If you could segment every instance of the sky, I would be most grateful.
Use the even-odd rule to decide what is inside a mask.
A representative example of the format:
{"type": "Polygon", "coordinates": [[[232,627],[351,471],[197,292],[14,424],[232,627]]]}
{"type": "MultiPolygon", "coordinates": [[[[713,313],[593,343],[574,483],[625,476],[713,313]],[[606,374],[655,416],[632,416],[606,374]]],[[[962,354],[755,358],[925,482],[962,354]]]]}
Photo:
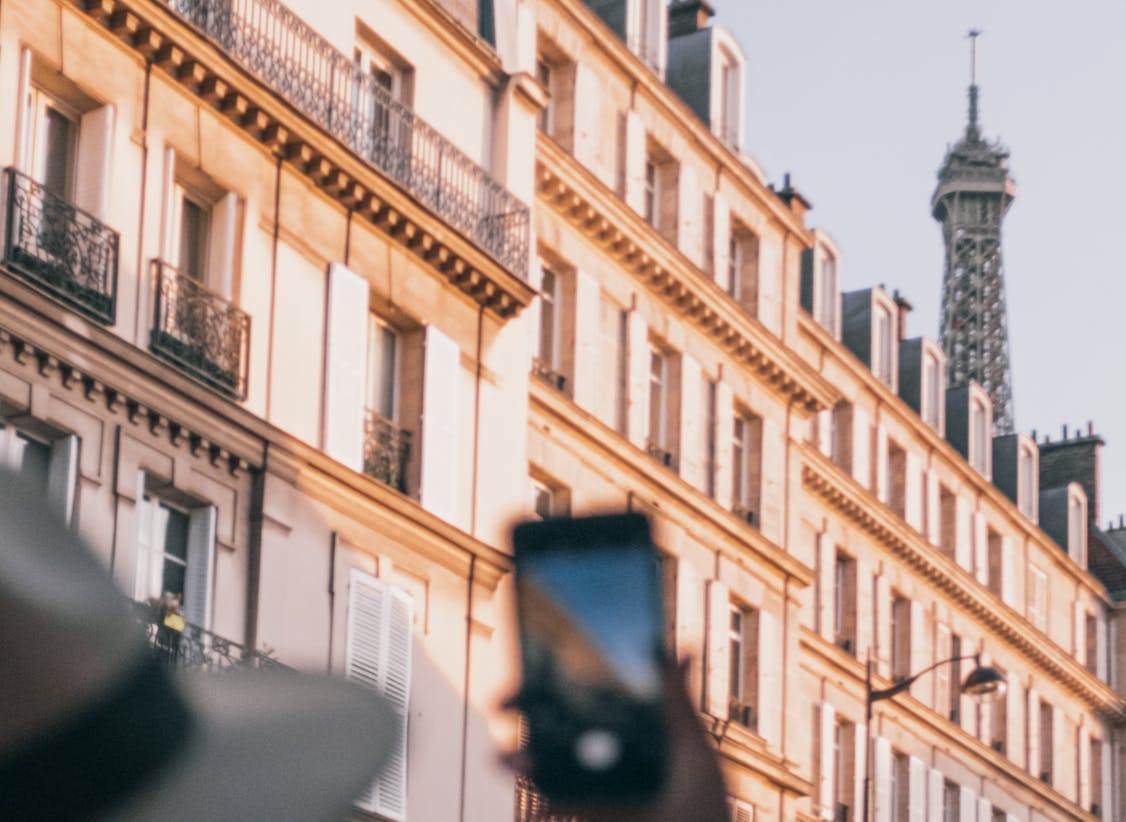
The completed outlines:
{"type": "Polygon", "coordinates": [[[947,148],[965,129],[969,76],[969,28],[979,29],[977,77],[983,133],[1007,146],[1018,193],[1003,226],[1003,251],[1016,430],[1059,438],[1064,423],[1071,431],[1092,421],[1107,443],[1101,454],[1099,525],[1126,511],[1126,209],[1126,3],[1114,0],[1049,3],[1042,0],[946,0],[937,3],[896,0],[788,0],[784,2],[714,1],[717,22],[734,31],[748,57],[747,149],[774,182],[791,171],[793,185],[815,205],[806,224],[827,230],[839,246],[842,289],[853,290],[876,284],[899,290],[914,306],[907,334],[937,337],[943,261],[940,227],[929,214],[936,173],[947,148]]]}

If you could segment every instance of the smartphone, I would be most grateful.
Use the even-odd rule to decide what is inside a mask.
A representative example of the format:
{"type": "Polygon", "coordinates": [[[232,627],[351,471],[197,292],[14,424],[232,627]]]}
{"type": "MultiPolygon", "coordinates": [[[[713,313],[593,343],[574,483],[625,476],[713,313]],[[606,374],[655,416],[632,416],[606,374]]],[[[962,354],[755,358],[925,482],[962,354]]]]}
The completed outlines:
{"type": "Polygon", "coordinates": [[[663,701],[665,666],[664,619],[659,555],[651,541],[648,521],[638,514],[552,519],[519,524],[514,531],[516,595],[524,681],[516,702],[527,720],[530,778],[547,798],[566,802],[613,799],[643,800],[656,794],[664,783],[667,754],[663,701]]]}

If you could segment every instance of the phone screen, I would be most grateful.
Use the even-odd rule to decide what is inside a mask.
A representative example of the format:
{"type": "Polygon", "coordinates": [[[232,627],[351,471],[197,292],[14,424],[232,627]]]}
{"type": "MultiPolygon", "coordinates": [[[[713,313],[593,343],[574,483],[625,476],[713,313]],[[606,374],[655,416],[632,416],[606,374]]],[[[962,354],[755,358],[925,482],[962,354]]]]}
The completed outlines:
{"type": "Polygon", "coordinates": [[[640,796],[654,792],[663,778],[664,756],[662,701],[664,670],[664,619],[658,554],[649,539],[647,522],[637,514],[572,520],[557,520],[521,525],[516,530],[516,581],[524,675],[520,701],[530,727],[530,751],[534,764],[533,779],[545,793],[559,797],[640,796]]]}

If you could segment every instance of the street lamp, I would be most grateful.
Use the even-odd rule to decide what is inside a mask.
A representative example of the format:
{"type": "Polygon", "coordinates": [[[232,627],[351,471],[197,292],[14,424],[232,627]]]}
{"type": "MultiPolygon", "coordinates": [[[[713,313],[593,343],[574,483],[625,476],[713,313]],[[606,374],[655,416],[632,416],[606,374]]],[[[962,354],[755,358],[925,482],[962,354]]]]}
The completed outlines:
{"type": "Polygon", "coordinates": [[[870,657],[866,665],[866,742],[863,808],[863,822],[870,822],[870,812],[872,741],[872,707],[874,703],[889,699],[906,690],[921,677],[943,665],[973,658],[975,667],[960,685],[961,693],[968,695],[980,703],[989,703],[1004,696],[1007,686],[1005,676],[997,668],[981,665],[980,654],[953,657],[933,664],[911,676],[901,679],[889,688],[877,690],[872,689],[872,662],[870,657]]]}

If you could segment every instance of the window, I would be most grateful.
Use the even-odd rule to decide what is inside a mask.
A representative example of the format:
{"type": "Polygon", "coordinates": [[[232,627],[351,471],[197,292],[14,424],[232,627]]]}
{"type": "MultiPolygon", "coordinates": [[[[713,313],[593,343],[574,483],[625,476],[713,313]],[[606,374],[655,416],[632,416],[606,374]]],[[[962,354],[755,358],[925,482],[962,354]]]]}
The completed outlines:
{"type": "MultiPolygon", "coordinates": [[[[952,781],[946,780],[943,785],[942,804],[942,818],[943,822],[961,822],[960,817],[960,790],[958,785],[952,781]]],[[[965,822],[972,822],[972,820],[968,820],[965,822]]]]}
{"type": "Polygon", "coordinates": [[[818,294],[819,300],[817,320],[826,330],[835,335],[837,331],[837,309],[839,298],[835,257],[830,254],[825,254],[821,261],[819,276],[820,280],[818,294]]]}
{"type": "Polygon", "coordinates": [[[653,227],[659,229],[659,180],[657,168],[657,160],[650,154],[646,157],[644,169],[644,209],[643,214],[646,221],[653,227]]]}
{"type": "Polygon", "coordinates": [[[1020,511],[1031,520],[1035,521],[1037,516],[1036,506],[1037,488],[1038,483],[1036,454],[1031,447],[1024,445],[1019,449],[1018,456],[1019,465],[1018,474],[1017,504],[1020,511]]]}
{"type": "Polygon", "coordinates": [[[984,402],[975,397],[971,402],[970,434],[971,438],[970,457],[971,466],[980,473],[988,475],[988,431],[987,410],[984,402]]]}
{"type": "Polygon", "coordinates": [[[856,655],[856,607],[857,565],[854,559],[842,553],[838,552],[835,558],[834,577],[834,630],[835,644],[848,653],[856,655]]]}
{"type": "Polygon", "coordinates": [[[954,557],[956,553],[957,533],[957,499],[954,493],[945,486],[940,486],[940,511],[941,523],[939,531],[940,539],[940,547],[943,553],[950,557],[954,557]]]}
{"type": "Polygon", "coordinates": [[[180,204],[180,212],[177,269],[181,273],[201,282],[206,281],[211,210],[209,205],[193,195],[182,190],[179,196],[180,204]]]}
{"type": "Polygon", "coordinates": [[[37,89],[33,89],[31,97],[30,139],[32,175],[43,184],[47,191],[64,200],[72,200],[74,193],[79,117],[78,113],[62,102],[37,89]]]}
{"type": "Polygon", "coordinates": [[[531,496],[530,505],[533,516],[545,520],[552,517],[567,516],[570,511],[570,496],[567,489],[559,485],[533,475],[530,479],[530,488],[531,496]]]}
{"type": "Polygon", "coordinates": [[[1030,564],[1029,569],[1027,600],[1027,608],[1028,618],[1032,625],[1042,631],[1047,631],[1047,602],[1048,594],[1046,573],[1037,567],[1030,564]]]}
{"type": "Polygon", "coordinates": [[[750,729],[757,729],[757,647],[758,619],[756,610],[743,608],[733,603],[729,612],[729,652],[730,656],[729,718],[750,729]]]}
{"type": "Polygon", "coordinates": [[[907,678],[912,673],[910,669],[911,661],[911,601],[900,595],[894,595],[892,605],[892,654],[891,659],[892,677],[896,680],[907,678]]]}
{"type": "Polygon", "coordinates": [[[0,464],[19,475],[26,485],[39,490],[46,490],[48,479],[48,468],[50,460],[50,446],[45,444],[10,426],[0,427],[0,464]]]}
{"type": "Polygon", "coordinates": [[[139,479],[140,491],[136,512],[136,551],[133,595],[135,600],[173,609],[181,614],[188,622],[206,628],[210,623],[211,580],[216,518],[214,506],[188,506],[190,502],[172,490],[168,498],[154,496],[147,486],[152,484],[143,473],[139,479]]]}
{"type": "Polygon", "coordinates": [[[564,390],[566,386],[565,378],[560,372],[560,343],[561,321],[560,277],[550,268],[544,267],[542,271],[539,324],[537,351],[533,365],[533,372],[542,379],[559,390],[564,390]]]}
{"type": "Polygon", "coordinates": [[[716,126],[719,137],[732,148],[738,149],[741,106],[741,97],[740,86],[741,74],[739,65],[735,58],[725,50],[720,50],[721,67],[720,72],[720,92],[719,109],[716,126]]]}
{"type": "Polygon", "coordinates": [[[46,495],[49,503],[70,523],[72,519],[77,481],[78,457],[78,438],[72,434],[53,438],[49,441],[32,436],[9,425],[0,425],[0,464],[18,475],[26,485],[46,495]]]}
{"type": "Polygon", "coordinates": [[[366,407],[388,421],[394,422],[398,420],[399,391],[398,393],[400,352],[399,338],[395,330],[375,315],[369,315],[366,393],[366,407]]]}
{"type": "MultiPolygon", "coordinates": [[[[991,726],[989,735],[991,747],[996,751],[1002,754],[1006,754],[1008,741],[1007,730],[1008,722],[1007,699],[1003,697],[990,703],[990,714],[991,726]]],[[[998,667],[994,666],[1004,677],[1006,673],[998,667]]]]}
{"type": "Polygon", "coordinates": [[[1043,782],[1051,784],[1053,777],[1053,738],[1054,734],[1053,723],[1054,710],[1051,704],[1041,699],[1039,706],[1039,742],[1040,772],[1039,777],[1043,782]]]}
{"type": "Polygon", "coordinates": [[[1102,818],[1103,814],[1102,802],[1103,796],[1103,768],[1102,764],[1103,752],[1103,743],[1099,738],[1091,737],[1089,741],[1089,773],[1090,813],[1097,817],[1102,818]]]}
{"type": "Polygon", "coordinates": [[[1068,500],[1068,553],[1076,563],[1082,567],[1086,567],[1086,507],[1082,498],[1076,494],[1070,494],[1068,500]]]}
{"type": "Polygon", "coordinates": [[[670,356],[652,344],[650,350],[647,444],[649,454],[665,466],[673,467],[673,456],[670,450],[669,387],[670,356]]]}
{"type": "Polygon", "coordinates": [[[377,777],[353,802],[360,808],[391,819],[402,820],[406,819],[408,743],[407,719],[410,708],[412,652],[413,602],[409,594],[380,580],[353,569],[349,579],[345,677],[384,695],[398,726],[392,750],[377,777]]]}
{"type": "Polygon", "coordinates": [[[953,661],[949,664],[948,709],[948,716],[951,721],[957,723],[961,721],[961,708],[962,660],[958,659],[963,655],[962,646],[962,638],[956,634],[951,634],[950,657],[953,661]]]}
{"type": "Polygon", "coordinates": [[[889,440],[887,455],[887,479],[888,503],[892,510],[900,517],[906,519],[907,513],[906,487],[907,483],[907,468],[906,451],[896,443],[889,440]]]}
{"type": "Polygon", "coordinates": [[[889,386],[893,386],[893,328],[891,311],[882,304],[876,304],[875,309],[875,336],[872,354],[872,370],[877,379],[889,386]]]}
{"type": "Polygon", "coordinates": [[[928,351],[924,353],[922,371],[922,395],[921,399],[922,419],[929,425],[937,431],[940,427],[941,397],[941,368],[938,359],[934,353],[928,351]]]}
{"type": "Polygon", "coordinates": [[[637,30],[638,34],[638,55],[649,68],[659,75],[663,75],[662,54],[663,42],[667,36],[667,22],[665,18],[667,11],[663,0],[636,0],[636,7],[638,14],[637,30]]]}
{"type": "Polygon", "coordinates": [[[728,250],[728,266],[725,287],[729,295],[745,309],[753,309],[757,298],[758,261],[759,245],[757,236],[744,225],[733,218],[728,250]]]}
{"type": "Polygon", "coordinates": [[[1098,675],[1099,650],[1098,635],[1098,622],[1097,617],[1091,614],[1086,614],[1084,618],[1084,627],[1085,649],[1086,653],[1085,664],[1086,669],[1093,674],[1098,675]]]}
{"type": "Polygon", "coordinates": [[[852,735],[849,722],[837,716],[833,730],[833,784],[836,794],[835,799],[834,820],[847,819],[849,808],[852,804],[847,785],[850,767],[849,746],[852,735]]]}
{"type": "Polygon", "coordinates": [[[702,206],[701,213],[702,217],[701,242],[703,253],[702,265],[704,272],[715,275],[715,202],[713,196],[705,192],[702,196],[702,206]]]}
{"type": "Polygon", "coordinates": [[[1003,585],[1003,574],[1008,573],[1004,563],[1003,540],[1001,534],[991,528],[987,528],[988,578],[988,586],[990,591],[998,597],[1002,597],[1003,585]]]}
{"type": "Polygon", "coordinates": [[[752,413],[736,408],[733,424],[732,441],[732,509],[735,514],[750,524],[754,524],[757,518],[761,481],[761,462],[762,420],[752,413]]]}
{"type": "Polygon", "coordinates": [[[889,789],[891,818],[890,822],[909,822],[909,800],[910,772],[909,757],[902,752],[894,751],[890,773],[891,783],[889,789]]]}
{"type": "Polygon", "coordinates": [[[547,95],[547,102],[543,110],[539,113],[538,122],[539,129],[550,136],[554,133],[554,100],[552,92],[552,67],[542,56],[537,59],[536,73],[537,79],[547,95]]]}

